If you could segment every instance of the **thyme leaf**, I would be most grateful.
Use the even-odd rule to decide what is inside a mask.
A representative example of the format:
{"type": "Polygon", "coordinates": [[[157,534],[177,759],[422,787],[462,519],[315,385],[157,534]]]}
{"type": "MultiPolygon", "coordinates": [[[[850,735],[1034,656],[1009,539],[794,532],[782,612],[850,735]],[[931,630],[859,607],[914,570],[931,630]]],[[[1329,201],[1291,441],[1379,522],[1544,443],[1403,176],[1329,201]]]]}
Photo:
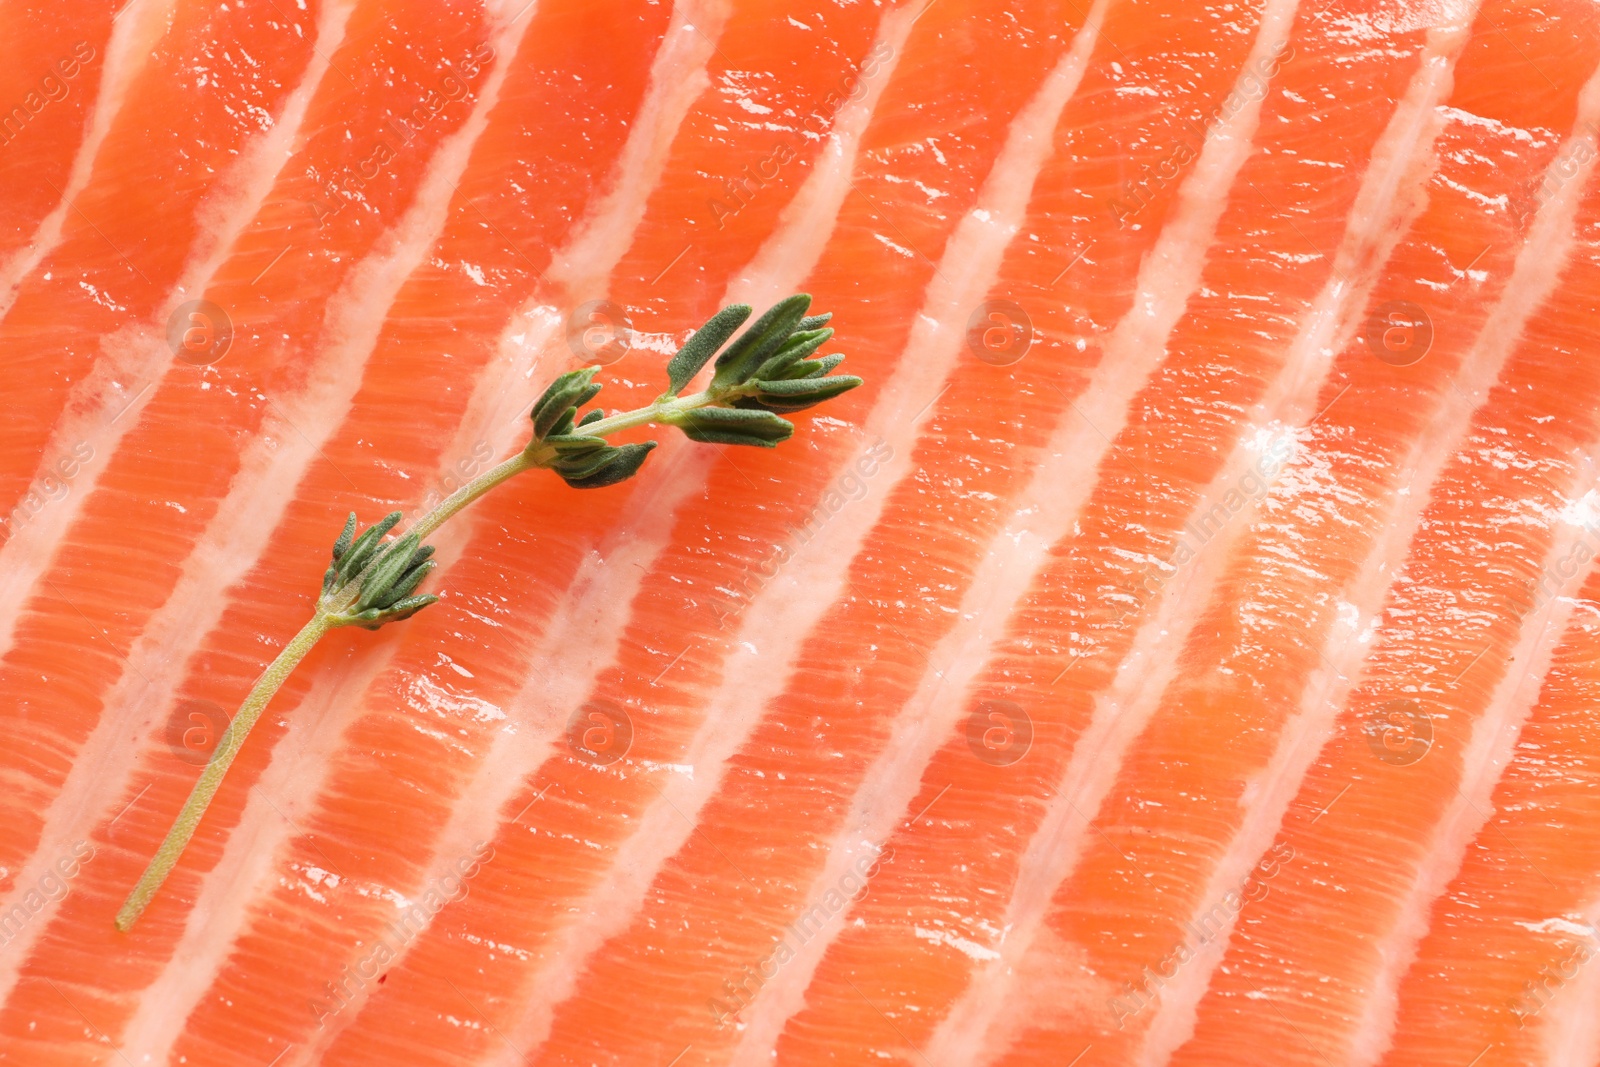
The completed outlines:
{"type": "Polygon", "coordinates": [[[674,424],[680,427],[688,438],[697,442],[772,447],[791,436],[794,429],[793,424],[767,410],[709,407],[675,417],[674,424]]]}
{"type": "Polygon", "coordinates": [[[692,380],[754,310],[748,305],[729,306],[719,312],[691,337],[668,363],[669,394],[675,396],[692,380]]]}

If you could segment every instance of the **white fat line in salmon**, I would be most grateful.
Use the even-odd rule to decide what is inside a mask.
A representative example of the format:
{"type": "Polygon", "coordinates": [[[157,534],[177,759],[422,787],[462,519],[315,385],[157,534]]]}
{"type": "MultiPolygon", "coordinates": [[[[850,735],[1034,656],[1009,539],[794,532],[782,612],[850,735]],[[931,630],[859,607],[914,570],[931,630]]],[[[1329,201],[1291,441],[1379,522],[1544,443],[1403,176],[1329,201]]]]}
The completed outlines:
{"type": "Polygon", "coordinates": [[[20,896],[10,910],[0,915],[0,948],[7,946],[47,904],[58,902],[68,894],[70,881],[80,873],[82,866],[94,858],[96,849],[85,840],[80,840],[73,846],[70,854],[60,857],[42,874],[28,891],[20,896]]]}
{"type": "MultiPolygon", "coordinates": [[[[817,502],[799,523],[790,527],[790,541],[777,544],[773,553],[761,562],[746,569],[730,589],[747,604],[771,581],[794,555],[794,549],[809,543],[825,525],[849,503],[864,498],[868,492],[867,481],[875,476],[894,456],[893,447],[880,436],[872,447],[862,452],[822,494],[817,502]]],[[[724,618],[733,608],[726,608],[718,619],[724,618]]]]}
{"type": "Polygon", "coordinates": [[[407,903],[396,918],[383,928],[371,948],[352,964],[344,964],[337,980],[324,982],[325,1000],[308,1000],[308,1006],[319,1029],[326,1025],[327,1020],[351,1005],[368,983],[382,980],[390,963],[398,958],[413,939],[428,928],[433,918],[446,906],[463,900],[468,894],[468,885],[495,856],[495,850],[488,842],[480,841],[475,844],[472,854],[459,857],[450,868],[452,872],[437,877],[426,885],[416,901],[407,903]]]}
{"type": "MultiPolygon", "coordinates": [[[[1013,997],[1022,957],[1039,951],[1033,941],[1051,905],[1050,893],[1072,873],[1084,851],[1085,828],[1094,826],[1103,799],[1117,783],[1123,761],[1154,713],[1157,700],[1174,672],[1173,662],[1184,642],[1171,635],[1187,624],[1184,605],[1203,600],[1225,555],[1226,539],[1217,537],[1232,518],[1265,492],[1239,492],[1237,478],[1254,488],[1261,473],[1252,476],[1248,465],[1232,458],[1200,496],[1199,519],[1176,536],[1170,570],[1151,565],[1148,576],[1135,577],[1136,600],[1125,621],[1137,621],[1132,647],[1116,656],[1112,685],[1098,690],[1084,737],[1075,742],[1059,791],[1030,840],[1006,910],[1007,939],[997,947],[1002,958],[975,971],[972,982],[937,1028],[929,1045],[934,1062],[990,1063],[1000,1057],[986,1048],[989,1042],[1006,1040],[995,1032],[1005,1003],[1013,997]],[[1186,568],[1200,572],[1191,582],[1175,583],[1171,580],[1186,568]],[[1201,558],[1194,544],[1215,542],[1201,558]],[[1165,601],[1165,605],[1148,620],[1144,611],[1165,601]],[[1207,505],[1226,498],[1221,510],[1207,505]]],[[[1297,393],[1262,404],[1268,411],[1292,412],[1297,393]]],[[[1075,658],[1102,653],[1094,648],[1079,651],[1075,658]]],[[[1292,425],[1298,420],[1292,415],[1282,420],[1292,425]]]]}
{"type": "Polygon", "coordinates": [[[1256,460],[1208,511],[1194,515],[1182,528],[1172,551],[1165,561],[1149,566],[1138,579],[1132,590],[1133,603],[1127,607],[1118,621],[1141,612],[1149,601],[1157,597],[1184,566],[1199,555],[1200,548],[1217,536],[1232,518],[1245,511],[1248,505],[1262,499],[1272,486],[1274,478],[1297,456],[1299,445],[1294,435],[1283,432],[1270,440],[1261,450],[1256,460]],[[1199,544],[1191,547],[1190,536],[1199,544]]]}
{"type": "MultiPolygon", "coordinates": [[[[253,566],[262,549],[230,545],[225,536],[211,543],[226,545],[212,558],[233,560],[239,569],[230,574],[188,564],[165,606],[147,622],[104,704],[107,711],[75,758],[65,783],[49,802],[35,855],[50,855],[93,828],[96,810],[104,817],[136,790],[125,787],[136,766],[109,754],[122,751],[146,698],[158,702],[171,698],[187,658],[184,641],[196,646],[211,628],[195,605],[222,604],[216,591],[228,588],[253,566]],[[156,656],[166,666],[146,673],[139,665],[156,656]],[[152,677],[162,689],[146,691],[152,677]]],[[[211,250],[195,257],[167,299],[181,300],[184,294],[204,291],[273,187],[299,133],[303,119],[343,38],[351,7],[340,3],[326,5],[316,22],[314,55],[271,131],[243,155],[239,192],[214,200],[205,211],[215,232],[211,250]]],[[[138,406],[176,362],[163,344],[141,387],[135,387],[141,376],[133,373],[122,386],[119,370],[105,376],[109,396],[95,380],[110,361],[99,362],[78,385],[90,388],[72,394],[52,440],[67,443],[85,428],[96,451],[110,459],[137,414],[138,406]]],[[[108,464],[85,469],[79,487],[44,519],[28,528],[0,557],[0,604],[22,605],[43,574],[46,563],[108,464]]],[[[60,210],[88,184],[88,169],[120,102],[120,85],[133,77],[137,51],[128,39],[142,19],[163,19],[163,5],[145,3],[137,6],[138,17],[121,20],[106,51],[106,66],[91,133],[75,164],[60,210]]],[[[6,1000],[18,980],[25,950],[0,957],[0,1001],[6,1000]]],[[[207,530],[259,526],[263,545],[273,525],[253,504],[246,504],[236,523],[215,523],[207,530]]],[[[10,647],[21,612],[0,610],[0,652],[10,647]]],[[[59,240],[59,224],[46,221],[35,234],[36,247],[49,251],[59,240]]],[[[5,267],[0,266],[0,314],[7,300],[5,267]]],[[[251,488],[237,481],[229,491],[254,500],[251,488]]],[[[198,542],[194,550],[204,559],[208,550],[198,542]]]]}
{"type": "Polygon", "coordinates": [[[1266,853],[1251,873],[1234,889],[1227,892],[1211,907],[1185,923],[1186,935],[1176,946],[1156,963],[1143,968],[1139,985],[1126,981],[1120,994],[1109,999],[1108,1008],[1118,1029],[1122,1029],[1126,1021],[1158,1001],[1161,989],[1176,977],[1180,969],[1216,938],[1227,934],[1245,903],[1260,901],[1271,891],[1266,883],[1296,858],[1293,847],[1286,842],[1278,842],[1266,853]]]}
{"type": "Polygon", "coordinates": [[[1528,223],[1534,215],[1566,185],[1585,172],[1585,166],[1596,158],[1595,138],[1600,137],[1600,123],[1591,120],[1578,126],[1559,156],[1546,170],[1535,185],[1512,198],[1512,207],[1524,224],[1528,223]]]}
{"type": "Polygon", "coordinates": [[[1537,579],[1529,580],[1524,589],[1527,599],[1510,602],[1510,616],[1518,621],[1541,610],[1560,595],[1561,591],[1579,572],[1581,568],[1600,555],[1600,514],[1591,512],[1583,519],[1574,523],[1593,537],[1593,543],[1580,535],[1569,551],[1545,567],[1537,579]]]}
{"type": "MultiPolygon", "coordinates": [[[[718,229],[723,229],[725,219],[737,215],[768,182],[774,181],[783,167],[801,156],[805,140],[822,141],[837,125],[837,113],[846,105],[864,98],[869,90],[869,84],[895,56],[894,46],[889,41],[879,41],[855,72],[843,75],[837,88],[826,95],[820,109],[809,113],[802,121],[800,129],[791,129],[788,136],[779,142],[764,159],[752,166],[746,165],[739,174],[723,179],[721,193],[731,204],[714,196],[708,197],[706,204],[718,229]]],[[[771,111],[747,100],[747,106],[757,114],[771,111]]]]}
{"type": "MultiPolygon", "coordinates": [[[[349,8],[334,3],[319,19],[314,58],[266,133],[248,140],[198,212],[203,232],[197,233],[179,278],[156,307],[175,313],[207,290],[240,235],[256,215],[289,158],[305,114],[327,68],[327,57],[341,42],[349,8]]],[[[98,360],[69,390],[44,451],[47,458],[81,440],[109,460],[173,368],[193,369],[171,346],[171,332],[161,341],[147,327],[127,327],[100,343],[120,352],[119,358],[98,360]]],[[[69,502],[4,546],[0,566],[0,655],[10,647],[22,606],[44,573],[55,546],[73,525],[108,464],[87,469],[69,502]]],[[[0,316],[5,311],[4,266],[0,264],[0,316]]],[[[111,79],[115,49],[108,48],[106,78],[111,79]]],[[[109,105],[103,96],[96,105],[95,122],[109,105]]],[[[43,227],[34,242],[45,240],[43,227]]],[[[226,314],[211,304],[212,313],[226,314]]]]}
{"type": "MultiPolygon", "coordinates": [[[[1415,443],[1398,469],[1407,472],[1385,534],[1365,560],[1355,586],[1368,591],[1359,601],[1358,623],[1323,650],[1330,678],[1357,678],[1367,657],[1368,631],[1388,601],[1407,584],[1393,577],[1407,569],[1413,541],[1426,526],[1425,512],[1444,484],[1444,470],[1455,458],[1471,452],[1474,427],[1489,409],[1491,389],[1502,380],[1524,340],[1526,326],[1558,293],[1561,278],[1574,257],[1577,210],[1586,180],[1567,183],[1543,205],[1523,236],[1511,274],[1454,376],[1443,407],[1432,416],[1429,435],[1415,443]]],[[[1373,710],[1366,722],[1368,744],[1373,755],[1388,762],[1421,759],[1433,741],[1428,713],[1415,701],[1391,701],[1373,710]]],[[[1399,1008],[1399,965],[1368,982],[1362,1021],[1353,1032],[1373,1036],[1356,1062],[1377,1063],[1387,1054],[1399,1008]]],[[[1407,945],[1381,949],[1385,959],[1409,961],[1421,940],[1433,902],[1445,891],[1437,885],[1412,907],[1407,945]]],[[[1303,710],[1325,737],[1337,729],[1332,718],[1314,718],[1317,705],[1336,713],[1352,698],[1353,685],[1343,684],[1309,698],[1303,710]]],[[[1595,128],[1594,116],[1600,105],[1600,75],[1592,75],[1581,92],[1574,136],[1595,128]]],[[[1454,847],[1435,851],[1431,858],[1416,861],[1413,871],[1454,872],[1469,848],[1459,837],[1454,847]]],[[[1486,770],[1478,800],[1468,799],[1465,785],[1456,804],[1489,808],[1498,772],[1478,759],[1472,765],[1486,770]]],[[[1478,669],[1477,656],[1489,655],[1489,664],[1529,663],[1530,653],[1520,650],[1507,659],[1492,651],[1486,646],[1465,652],[1464,669],[1478,669]]],[[[1572,553],[1553,546],[1542,565],[1543,574],[1567,570],[1560,562],[1572,553]]],[[[1545,596],[1559,609],[1559,594],[1545,596]]],[[[1524,619],[1518,616],[1513,622],[1520,633],[1524,619]]],[[[1507,725],[1503,716],[1495,732],[1507,725]]]]}
{"type": "Polygon", "coordinates": [[[753,966],[748,964],[722,983],[728,1002],[711,997],[707,1003],[713,1018],[720,1027],[737,1021],[738,1013],[753,1002],[765,983],[776,976],[782,966],[797,955],[798,948],[829,929],[829,921],[847,906],[858,902],[867,895],[870,882],[884,865],[893,861],[894,851],[873,843],[820,897],[801,910],[794,922],[784,928],[770,953],[753,966]]]}
{"type": "Polygon", "coordinates": [[[1198,156],[1201,147],[1219,125],[1232,119],[1243,107],[1264,97],[1270,80],[1277,75],[1282,65],[1293,60],[1296,53],[1287,41],[1281,41],[1271,52],[1246,65],[1229,95],[1211,108],[1200,122],[1190,119],[1181,120],[1193,135],[1190,139],[1182,140],[1157,164],[1153,172],[1150,164],[1142,164],[1143,176],[1136,184],[1132,178],[1124,182],[1123,191],[1132,204],[1114,196],[1106,204],[1121,229],[1125,228],[1129,220],[1143,211],[1155,194],[1184,173],[1184,168],[1198,156]]]}
{"type": "Polygon", "coordinates": [[[88,187],[98,154],[122,108],[135,77],[153,57],[149,42],[164,31],[157,28],[172,12],[175,0],[139,4],[131,18],[114,17],[112,33],[105,43],[99,85],[88,107],[88,123],[54,207],[38,222],[27,245],[0,259],[0,317],[8,313],[16,300],[23,280],[62,244],[65,222],[80,194],[88,187]]]}
{"type": "MultiPolygon", "coordinates": [[[[1007,251],[1027,219],[1036,183],[1052,153],[1061,119],[1090,67],[1111,0],[1095,0],[1067,47],[1007,127],[1005,140],[965,217],[957,224],[925,289],[924,306],[906,340],[906,353],[917,353],[915,390],[894,383],[884,393],[865,425],[889,427],[907,455],[890,477],[900,488],[917,484],[916,447],[933,439],[920,428],[956,377],[955,362],[968,350],[973,310],[998,290],[1007,251]]],[[[887,840],[910,805],[934,751],[912,738],[934,742],[956,729],[941,691],[964,692],[972,677],[956,682],[951,673],[966,666],[965,652],[993,635],[986,623],[1005,618],[1030,579],[1011,580],[1034,569],[1033,539],[1041,527],[1070,523],[1085,484],[1079,472],[1097,467],[1094,442],[1060,430],[1067,420],[1059,418],[1049,444],[1026,464],[1029,471],[1022,499],[1012,498],[1010,515],[995,513],[1001,527],[960,594],[959,622],[928,650],[899,635],[925,657],[926,666],[911,692],[894,706],[890,745],[876,750],[871,767],[856,784],[842,828],[830,832],[835,842],[887,840]],[[1063,470],[1043,457],[1072,457],[1063,470]]],[[[797,1012],[847,919],[841,912],[784,973],[764,989],[750,1011],[731,1065],[770,1064],[782,1032],[797,1012]]],[[[867,558],[884,532],[887,503],[874,498],[860,509],[875,512],[849,548],[849,558],[867,558]]],[[[996,747],[987,746],[983,729],[971,751],[980,759],[1006,759],[1025,750],[1002,731],[996,747]]],[[[946,929],[917,930],[917,936],[937,940],[962,952],[987,951],[946,929]]],[[[834,845],[812,884],[829,885],[839,876],[844,847],[834,845]]],[[[1108,355],[1104,364],[1137,365],[1137,354],[1124,350],[1120,361],[1108,355]]],[[[807,630],[822,624],[820,611],[807,623],[807,630]]],[[[1159,308],[1161,300],[1152,298],[1145,306],[1159,308]]]]}
{"type": "Polygon", "coordinates": [[[50,64],[49,71],[40,79],[37,89],[28,91],[19,103],[0,113],[0,145],[8,145],[21,136],[28,124],[51,104],[65,99],[70,93],[71,83],[85,66],[98,57],[95,49],[86,41],[79,41],[74,46],[71,54],[50,64]]]}
{"type": "Polygon", "coordinates": [[[472,84],[496,57],[492,45],[484,43],[460,63],[460,77],[452,70],[441,78],[438,88],[429,90],[417,104],[401,115],[390,115],[385,121],[390,129],[377,137],[368,153],[361,161],[320,183],[329,200],[326,204],[314,198],[307,203],[316,219],[319,230],[348,204],[361,199],[365,184],[377,178],[383,167],[396,158],[400,150],[413,140],[417,132],[437,118],[449,104],[458,100],[475,100],[472,84]]]}
{"type": "MultiPolygon", "coordinates": [[[[1445,781],[1454,786],[1455,795],[1433,814],[1430,831],[1416,852],[1396,850],[1392,858],[1404,863],[1406,881],[1378,930],[1366,929],[1363,940],[1374,945],[1377,967],[1361,979],[1362,1004],[1350,1028],[1351,1067],[1376,1067],[1388,1052],[1399,1016],[1401,982],[1412,967],[1437,913],[1438,902],[1445,897],[1469,850],[1482,838],[1499,803],[1498,787],[1517,755],[1517,745],[1523,729],[1536,710],[1577,604],[1575,599],[1589,575],[1579,571],[1540,619],[1518,619],[1516,641],[1509,649],[1482,652],[1500,676],[1482,705],[1464,707],[1471,727],[1464,744],[1454,749],[1445,781]]],[[[1492,536],[1449,545],[1452,551],[1493,553],[1499,546],[1492,536]]],[[[1543,556],[1549,561],[1569,555],[1572,536],[1561,534],[1543,556]]],[[[1412,590],[1441,588],[1444,584],[1426,573],[1412,572],[1412,590]]],[[[1427,604],[1426,593],[1396,600],[1400,611],[1420,611],[1412,605],[1427,604]]],[[[1478,487],[1469,483],[1454,491],[1471,493],[1478,487]]],[[[1537,453],[1522,452],[1524,458],[1537,463],[1537,453]]],[[[1600,450],[1600,442],[1591,442],[1589,452],[1600,450]]],[[[1426,685],[1418,685],[1420,695],[1428,692],[1426,685]]]]}
{"type": "MultiPolygon", "coordinates": [[[[1584,965],[1600,951],[1600,942],[1593,928],[1584,927],[1577,945],[1556,959],[1545,964],[1534,978],[1524,982],[1522,996],[1508,1000],[1506,1006],[1517,1020],[1519,1030],[1531,1018],[1539,1014],[1562,988],[1576,979],[1584,965]]],[[[1574,927],[1575,924],[1563,922],[1563,926],[1574,927]]]]}
{"type": "Polygon", "coordinates": [[[39,477],[9,514],[0,516],[0,545],[4,544],[36,515],[51,503],[65,498],[70,492],[70,484],[85,464],[93,460],[95,453],[93,447],[85,441],[80,441],[72,447],[70,454],[63,454],[39,477]]]}

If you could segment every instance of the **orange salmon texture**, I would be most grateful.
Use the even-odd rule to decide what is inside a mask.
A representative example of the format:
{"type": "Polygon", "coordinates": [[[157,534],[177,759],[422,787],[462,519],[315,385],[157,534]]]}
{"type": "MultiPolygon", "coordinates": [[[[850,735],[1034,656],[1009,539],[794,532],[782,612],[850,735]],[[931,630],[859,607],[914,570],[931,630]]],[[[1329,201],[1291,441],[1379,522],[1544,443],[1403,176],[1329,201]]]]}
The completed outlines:
{"type": "Polygon", "coordinates": [[[1600,989],[1600,4],[1575,0],[0,0],[0,1066],[98,1067],[1598,1067],[1600,989]],[[529,408],[557,374],[597,366],[608,412],[647,406],[663,391],[667,359],[720,307],[810,293],[861,387],[797,417],[794,438],[771,450],[692,442],[671,431],[634,480],[586,493],[541,470],[511,480],[437,533],[432,608],[380,631],[334,630],[273,698],[164,888],[128,933],[112,924],[258,676],[310,616],[344,516],[416,518],[529,441],[529,408]]]}

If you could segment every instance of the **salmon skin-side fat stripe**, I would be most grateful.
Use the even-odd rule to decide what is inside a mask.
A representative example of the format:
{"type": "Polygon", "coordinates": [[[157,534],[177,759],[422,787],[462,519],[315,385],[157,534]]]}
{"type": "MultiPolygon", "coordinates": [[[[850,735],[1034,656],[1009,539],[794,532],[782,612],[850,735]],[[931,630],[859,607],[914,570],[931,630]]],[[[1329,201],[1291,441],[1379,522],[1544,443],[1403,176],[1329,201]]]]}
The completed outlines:
{"type": "Polygon", "coordinates": [[[0,823],[0,1065],[71,1067],[1600,1067],[1600,364],[1600,12],[1590,0],[820,0],[806,7],[759,0],[19,0],[0,6],[0,823]]]}

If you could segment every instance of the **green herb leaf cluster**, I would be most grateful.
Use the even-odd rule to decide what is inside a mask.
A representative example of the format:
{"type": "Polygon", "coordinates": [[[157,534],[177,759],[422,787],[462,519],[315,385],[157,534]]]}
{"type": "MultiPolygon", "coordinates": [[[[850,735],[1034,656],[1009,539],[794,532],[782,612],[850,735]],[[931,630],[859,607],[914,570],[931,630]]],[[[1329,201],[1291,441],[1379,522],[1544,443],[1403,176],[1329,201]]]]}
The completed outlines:
{"type": "Polygon", "coordinates": [[[590,367],[564,373],[552,382],[530,413],[533,424],[533,436],[526,450],[533,451],[545,445],[555,453],[546,464],[574,488],[585,489],[602,488],[626,480],[637,472],[657,442],[612,446],[602,437],[580,431],[603,419],[604,413],[597,408],[579,417],[580,408],[600,393],[602,386],[592,382],[598,368],[590,367]]]}
{"type": "Polygon", "coordinates": [[[434,594],[411,595],[436,564],[432,559],[434,547],[421,545],[419,534],[412,532],[394,541],[384,542],[383,538],[403,517],[397,510],[356,536],[357,516],[352,512],[332,549],[333,562],[324,574],[323,598],[325,602],[345,591],[350,582],[358,582],[353,604],[342,611],[329,611],[332,626],[355,625],[374,630],[389,622],[403,620],[439,600],[434,594]]]}
{"type": "Polygon", "coordinates": [[[526,451],[538,465],[551,467],[575,488],[598,488],[615,484],[637,473],[656,441],[612,447],[604,439],[607,433],[652,421],[677,427],[694,442],[771,448],[793,435],[794,425],[780,416],[817,405],[861,384],[859,377],[831,374],[843,360],[842,354],[811,358],[833,335],[828,315],[808,316],[811,297],[801,293],[778,303],[735,338],[753,310],[749,305],[733,305],[718,312],[699,329],[667,363],[668,389],[651,407],[607,418],[598,408],[582,414],[582,408],[599,394],[601,387],[593,382],[595,367],[571,371],[554,380],[530,412],[534,432],[526,451]],[[682,391],[715,358],[715,368],[708,389],[683,397],[682,391]]]}
{"type": "MultiPolygon", "coordinates": [[[[804,410],[857,387],[862,381],[851,374],[831,374],[846,358],[837,354],[815,359],[810,357],[835,335],[827,323],[833,315],[807,315],[812,299],[805,293],[798,293],[772,307],[717,357],[717,369],[710,380],[710,394],[728,397],[728,403],[738,410],[788,414],[804,410]]],[[[725,419],[709,431],[750,435],[746,443],[769,448],[795,432],[786,419],[751,419],[739,425],[725,419]],[[778,421],[790,429],[779,435],[778,421]]],[[[749,313],[749,306],[726,309],[706,324],[719,326],[711,341],[719,348],[749,313]],[[730,312],[742,312],[735,319],[730,312]]],[[[694,334],[684,352],[702,337],[694,334]]],[[[696,371],[707,362],[702,358],[696,371]]]]}

